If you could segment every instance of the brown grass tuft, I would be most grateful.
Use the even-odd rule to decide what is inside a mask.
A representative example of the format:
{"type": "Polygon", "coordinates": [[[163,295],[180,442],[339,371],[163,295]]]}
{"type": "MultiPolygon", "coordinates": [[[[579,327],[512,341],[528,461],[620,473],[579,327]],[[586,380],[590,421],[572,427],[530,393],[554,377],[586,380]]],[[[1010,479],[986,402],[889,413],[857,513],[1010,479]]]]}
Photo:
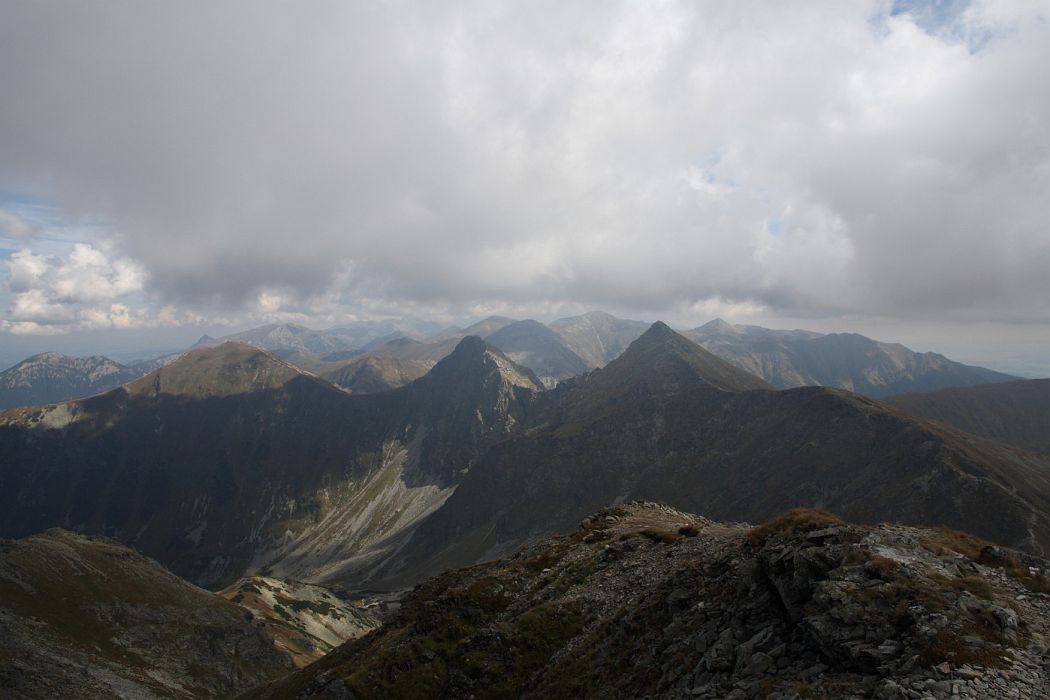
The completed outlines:
{"type": "Polygon", "coordinates": [[[845,522],[833,514],[821,510],[808,508],[796,508],[768,522],[751,529],[747,536],[749,542],[756,545],[761,544],[774,535],[788,536],[801,532],[809,531],[835,525],[841,525],[845,522]]]}
{"type": "Polygon", "coordinates": [[[682,539],[682,535],[668,530],[652,528],[647,528],[640,531],[639,534],[657,543],[670,544],[678,541],[682,539]]]}
{"type": "Polygon", "coordinates": [[[678,529],[678,534],[687,537],[695,537],[699,534],[699,530],[696,526],[692,525],[684,525],[678,529]]]}

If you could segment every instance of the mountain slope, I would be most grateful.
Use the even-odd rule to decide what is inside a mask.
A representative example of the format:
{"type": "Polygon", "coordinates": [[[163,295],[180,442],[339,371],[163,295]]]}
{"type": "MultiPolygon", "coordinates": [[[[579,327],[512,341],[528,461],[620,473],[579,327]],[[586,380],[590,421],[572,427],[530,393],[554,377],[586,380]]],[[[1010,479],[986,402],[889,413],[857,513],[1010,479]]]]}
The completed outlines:
{"type": "Polygon", "coordinates": [[[434,363],[424,360],[406,360],[392,357],[374,356],[367,356],[352,362],[334,371],[325,374],[324,378],[336,385],[353,393],[375,393],[403,386],[425,375],[434,363]]]}
{"type": "Polygon", "coordinates": [[[724,359],[765,379],[778,388],[816,385],[847,389],[874,398],[910,391],[925,391],[954,386],[964,386],[1014,380],[1011,376],[983,368],[963,365],[936,353],[916,353],[899,344],[878,342],[857,334],[845,333],[822,335],[806,331],[781,331],[752,326],[734,326],[718,319],[686,333],[688,337],[724,359]]]}
{"type": "Polygon", "coordinates": [[[534,376],[476,338],[467,338],[425,378],[400,389],[369,396],[352,396],[255,348],[231,343],[190,352],[171,364],[127,386],[93,398],[40,409],[19,409],[0,413],[0,534],[17,537],[52,526],[117,536],[198,584],[222,587],[245,575],[266,570],[281,578],[305,579],[373,550],[382,551],[445,500],[479,455],[518,427],[540,385],[534,376]]]}
{"type": "Polygon", "coordinates": [[[211,698],[239,691],[293,668],[288,657],[278,652],[242,608],[180,580],[153,561],[114,542],[53,530],[18,541],[0,541],[0,695],[12,698],[134,697],[139,698],[211,698]]]}
{"type": "Polygon", "coordinates": [[[559,319],[549,324],[550,329],[559,335],[567,346],[580,357],[592,368],[601,367],[615,359],[638,337],[647,330],[649,325],[643,322],[620,319],[605,312],[592,311],[580,316],[559,319]]]}
{"type": "Polygon", "coordinates": [[[1033,451],[1050,454],[1050,379],[1035,379],[959,388],[953,388],[927,393],[911,393],[884,398],[883,402],[912,414],[940,421],[970,433],[1033,451]]]}
{"type": "Polygon", "coordinates": [[[325,588],[300,582],[284,581],[262,576],[253,576],[241,580],[221,592],[222,597],[248,610],[261,627],[262,633],[272,640],[276,648],[288,655],[297,667],[302,667],[317,660],[344,642],[364,635],[380,625],[380,619],[375,612],[343,600],[325,588]]]}
{"type": "Polygon", "coordinates": [[[803,697],[871,698],[1034,697],[1050,680],[1040,649],[1050,630],[1050,601],[1034,593],[1050,586],[1045,576],[1030,576],[1014,552],[981,549],[983,543],[961,533],[886,525],[871,528],[846,524],[826,513],[798,511],[758,528],[722,524],[653,504],[636,503],[595,513],[574,534],[546,540],[520,550],[511,558],[444,573],[411,591],[399,613],[377,633],[345,645],[317,663],[244,697],[267,699],[432,697],[436,698],[767,698],[781,700],[803,697]]]}
{"type": "MultiPolygon", "coordinates": [[[[564,383],[542,399],[526,429],[488,451],[445,503],[430,516],[395,557],[369,568],[369,585],[397,587],[451,564],[464,565],[505,553],[529,540],[567,527],[598,507],[637,498],[652,499],[721,519],[759,521],[796,506],[826,507],[858,521],[943,524],[968,529],[999,543],[1050,552],[1050,460],[908,417],[848,392],[815,387],[776,392],[758,388],[765,384],[709,354],[662,324],[656,324],[619,358],[603,369],[564,383]]],[[[347,586],[358,585],[358,571],[344,571],[347,586]]]]}
{"type": "Polygon", "coordinates": [[[142,372],[134,368],[125,366],[102,356],[72,357],[53,352],[35,355],[0,373],[0,408],[48,404],[55,403],[106,391],[141,376],[142,372]]]}
{"type": "Polygon", "coordinates": [[[486,342],[502,351],[515,362],[534,371],[545,385],[553,386],[560,380],[586,372],[590,367],[575,353],[567,347],[559,335],[539,322],[532,320],[525,320],[510,324],[485,337],[486,342]]]}

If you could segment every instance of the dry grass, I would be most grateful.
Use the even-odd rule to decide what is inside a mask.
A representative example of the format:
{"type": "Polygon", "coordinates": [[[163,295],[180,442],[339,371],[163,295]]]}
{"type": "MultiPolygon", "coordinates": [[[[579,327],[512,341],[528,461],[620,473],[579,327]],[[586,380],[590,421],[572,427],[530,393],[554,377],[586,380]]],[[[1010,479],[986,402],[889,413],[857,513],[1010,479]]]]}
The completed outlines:
{"type": "Polygon", "coordinates": [[[668,530],[653,528],[647,528],[640,531],[639,534],[657,543],[670,544],[678,541],[682,539],[683,535],[668,530]]]}
{"type": "Polygon", "coordinates": [[[786,536],[836,525],[841,525],[845,522],[833,514],[821,510],[808,508],[796,508],[768,522],[753,528],[748,532],[747,538],[750,543],[756,545],[763,543],[774,535],[786,536]]]}
{"type": "Polygon", "coordinates": [[[1016,580],[1032,592],[1050,594],[1050,579],[1041,572],[1034,573],[1014,556],[1004,553],[986,541],[964,532],[942,527],[934,529],[932,534],[924,538],[921,543],[926,549],[940,556],[953,552],[957,553],[974,562],[990,567],[1002,569],[1007,575],[1016,580]]]}
{"type": "Polygon", "coordinates": [[[960,554],[973,561],[979,561],[981,557],[981,551],[990,544],[990,543],[968,533],[943,527],[932,529],[931,534],[921,540],[921,544],[935,555],[942,556],[952,552],[960,554]]]}
{"type": "Polygon", "coordinates": [[[696,526],[692,525],[684,525],[678,529],[678,534],[687,537],[695,537],[699,535],[699,530],[696,526]]]}
{"type": "Polygon", "coordinates": [[[885,581],[889,581],[895,579],[901,567],[900,563],[892,559],[883,556],[875,555],[866,561],[864,565],[864,570],[871,576],[885,581]]]}

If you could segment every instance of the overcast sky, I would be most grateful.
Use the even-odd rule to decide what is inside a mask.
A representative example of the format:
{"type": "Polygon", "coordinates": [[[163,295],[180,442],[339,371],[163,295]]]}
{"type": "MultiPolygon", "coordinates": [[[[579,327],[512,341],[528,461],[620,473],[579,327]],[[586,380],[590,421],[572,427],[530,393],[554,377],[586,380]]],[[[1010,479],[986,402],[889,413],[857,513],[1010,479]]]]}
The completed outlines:
{"type": "Polygon", "coordinates": [[[187,332],[289,319],[319,328],[351,319],[411,315],[454,321],[495,312],[546,319],[597,307],[632,317],[696,325],[717,316],[743,322],[861,331],[1007,367],[1007,356],[1027,357],[1050,373],[1050,38],[1050,2],[1028,2],[597,2],[398,2],[59,2],[6,0],[0,14],[0,345],[46,347],[48,337],[131,328],[187,332]]]}

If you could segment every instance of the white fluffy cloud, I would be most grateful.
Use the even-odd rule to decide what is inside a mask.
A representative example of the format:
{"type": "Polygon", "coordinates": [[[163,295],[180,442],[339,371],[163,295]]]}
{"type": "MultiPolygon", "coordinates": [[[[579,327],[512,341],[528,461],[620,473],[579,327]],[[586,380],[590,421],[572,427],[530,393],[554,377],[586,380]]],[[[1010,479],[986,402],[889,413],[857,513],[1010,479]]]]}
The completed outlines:
{"type": "Polygon", "coordinates": [[[105,251],[85,243],[77,243],[65,257],[37,255],[27,249],[13,253],[5,263],[7,270],[7,289],[14,295],[3,326],[16,334],[40,332],[44,327],[61,326],[92,328],[129,327],[133,322],[128,305],[115,301],[143,290],[146,276],[142,266],[126,258],[107,256],[105,251]]]}
{"type": "Polygon", "coordinates": [[[0,66],[0,94],[11,96],[0,113],[0,190],[31,191],[70,212],[100,217],[120,233],[120,252],[105,256],[89,246],[56,267],[28,253],[8,264],[12,291],[26,278],[50,280],[18,291],[9,323],[64,323],[56,305],[79,304],[106,310],[121,296],[142,288],[179,308],[210,305],[280,318],[384,308],[399,311],[602,307],[653,313],[733,309],[746,313],[1050,321],[1050,81],[1050,5],[1046,1],[729,3],[719,2],[410,2],[131,4],[116,11],[85,3],[5,3],[0,10],[0,66]]]}

